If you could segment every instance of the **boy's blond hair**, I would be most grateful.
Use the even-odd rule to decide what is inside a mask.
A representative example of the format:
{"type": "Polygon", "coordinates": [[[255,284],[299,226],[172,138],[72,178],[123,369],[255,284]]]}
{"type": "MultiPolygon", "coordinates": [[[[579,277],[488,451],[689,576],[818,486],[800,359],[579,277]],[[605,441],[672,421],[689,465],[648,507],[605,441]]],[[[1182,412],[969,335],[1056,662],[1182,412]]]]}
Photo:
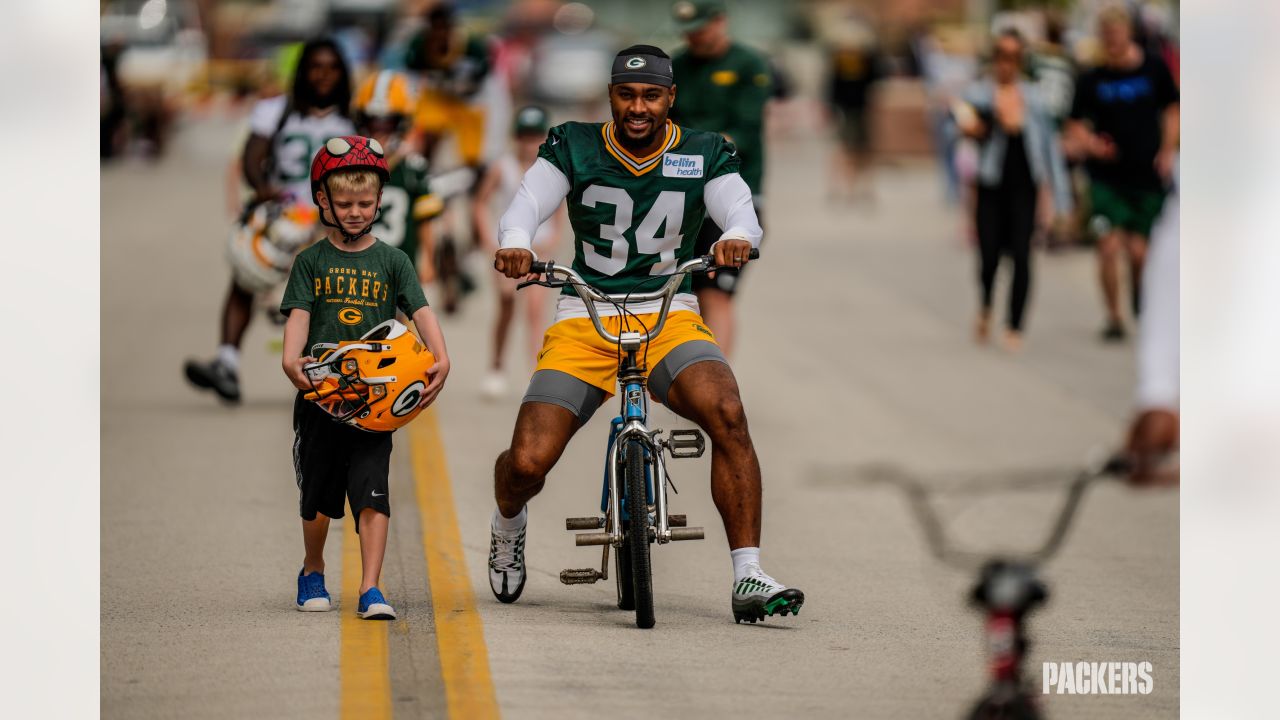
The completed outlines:
{"type": "Polygon", "coordinates": [[[330,192],[361,192],[371,189],[376,191],[380,188],[381,180],[377,173],[364,169],[337,170],[327,177],[325,185],[330,192]]]}

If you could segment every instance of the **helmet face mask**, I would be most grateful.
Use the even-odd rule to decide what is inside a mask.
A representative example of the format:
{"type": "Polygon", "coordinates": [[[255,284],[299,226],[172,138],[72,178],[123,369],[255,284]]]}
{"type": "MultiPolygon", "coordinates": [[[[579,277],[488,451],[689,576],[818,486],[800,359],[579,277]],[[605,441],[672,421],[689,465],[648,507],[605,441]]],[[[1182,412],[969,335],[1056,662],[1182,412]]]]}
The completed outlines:
{"type": "Polygon", "coordinates": [[[420,402],[429,380],[426,371],[436,363],[434,357],[398,320],[389,320],[372,329],[358,340],[317,344],[312,351],[320,351],[319,360],[302,368],[313,389],[303,398],[315,402],[335,420],[366,431],[379,432],[392,431],[408,423],[421,411],[420,402]]]}

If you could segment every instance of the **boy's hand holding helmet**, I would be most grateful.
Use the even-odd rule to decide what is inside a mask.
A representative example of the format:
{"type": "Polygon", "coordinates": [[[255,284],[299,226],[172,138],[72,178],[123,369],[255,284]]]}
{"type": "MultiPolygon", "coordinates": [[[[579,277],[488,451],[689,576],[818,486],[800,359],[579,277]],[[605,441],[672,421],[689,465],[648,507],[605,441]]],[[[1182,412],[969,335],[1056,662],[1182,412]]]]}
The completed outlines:
{"type": "Polygon", "coordinates": [[[283,362],[284,371],[295,387],[301,390],[308,391],[314,389],[304,370],[305,366],[316,363],[317,359],[312,356],[308,355],[294,358],[286,358],[283,362]]]}

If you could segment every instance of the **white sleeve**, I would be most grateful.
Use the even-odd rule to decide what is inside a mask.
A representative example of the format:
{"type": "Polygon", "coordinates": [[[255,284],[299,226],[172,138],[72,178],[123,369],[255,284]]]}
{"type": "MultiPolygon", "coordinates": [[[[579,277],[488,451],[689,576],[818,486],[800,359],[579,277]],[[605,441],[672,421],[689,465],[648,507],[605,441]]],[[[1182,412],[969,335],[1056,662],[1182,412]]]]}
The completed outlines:
{"type": "Polygon", "coordinates": [[[269,138],[275,133],[287,104],[287,98],[283,95],[262,99],[256,103],[251,112],[249,120],[250,133],[269,138]]]}
{"type": "Polygon", "coordinates": [[[749,187],[737,172],[716,177],[704,186],[704,201],[709,217],[724,231],[718,241],[731,238],[748,240],[754,248],[759,248],[763,232],[756,215],[749,187]]]}
{"type": "Polygon", "coordinates": [[[1179,295],[1180,243],[1178,197],[1173,193],[1166,202],[1165,208],[1152,232],[1142,280],[1142,306],[1137,347],[1138,377],[1136,399],[1139,410],[1163,409],[1176,411],[1179,407],[1180,392],[1179,329],[1179,295]]]}
{"type": "Polygon", "coordinates": [[[525,174],[518,190],[499,222],[499,248],[520,248],[532,251],[532,239],[541,224],[550,218],[568,194],[570,187],[568,179],[559,169],[543,158],[538,158],[525,174]]]}

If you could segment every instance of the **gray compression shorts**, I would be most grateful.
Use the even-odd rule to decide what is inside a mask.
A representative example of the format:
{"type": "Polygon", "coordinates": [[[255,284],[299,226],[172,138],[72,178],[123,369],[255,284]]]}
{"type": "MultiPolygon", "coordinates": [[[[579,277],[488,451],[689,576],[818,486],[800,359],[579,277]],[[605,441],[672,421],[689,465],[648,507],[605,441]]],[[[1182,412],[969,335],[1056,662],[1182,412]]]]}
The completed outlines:
{"type": "MultiPolygon", "coordinates": [[[[580,424],[585,424],[612,393],[608,393],[563,371],[546,369],[534,372],[522,403],[541,402],[560,406],[572,412],[578,419],[580,424]]],[[[714,361],[727,364],[727,360],[719,347],[715,343],[703,340],[692,340],[680,344],[668,353],[651,371],[648,378],[648,388],[655,399],[662,404],[667,404],[667,396],[672,385],[680,373],[693,364],[704,361],[714,361]]]]}

